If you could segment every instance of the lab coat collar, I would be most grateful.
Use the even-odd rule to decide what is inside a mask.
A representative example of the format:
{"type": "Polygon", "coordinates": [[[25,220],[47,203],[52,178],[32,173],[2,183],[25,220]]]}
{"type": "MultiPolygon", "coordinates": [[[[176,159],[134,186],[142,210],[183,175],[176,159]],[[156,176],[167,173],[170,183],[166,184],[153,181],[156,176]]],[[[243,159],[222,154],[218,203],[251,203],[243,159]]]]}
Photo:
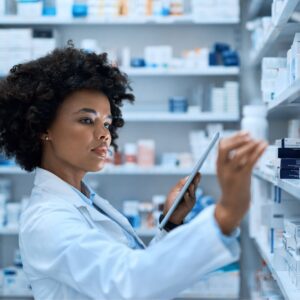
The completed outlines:
{"type": "MultiPolygon", "coordinates": [[[[85,207],[88,211],[93,220],[100,221],[107,218],[93,207],[88,204],[89,203],[84,202],[75,190],[73,190],[72,186],[54,174],[44,169],[40,168],[36,168],[36,172],[34,181],[34,185],[57,196],[61,195],[61,198],[64,199],[78,208],[81,207],[85,207]]],[[[137,240],[143,245],[143,243],[134,230],[125,216],[124,216],[119,212],[106,200],[96,194],[93,201],[96,205],[115,221],[128,232],[134,235],[137,240]]]]}
{"type": "Polygon", "coordinates": [[[40,168],[36,168],[36,170],[34,182],[34,186],[36,186],[48,192],[50,192],[54,194],[55,195],[60,195],[69,202],[70,202],[75,206],[78,208],[84,206],[89,206],[88,204],[83,201],[77,193],[73,189],[69,184],[53,173],[44,169],[40,168]]]}

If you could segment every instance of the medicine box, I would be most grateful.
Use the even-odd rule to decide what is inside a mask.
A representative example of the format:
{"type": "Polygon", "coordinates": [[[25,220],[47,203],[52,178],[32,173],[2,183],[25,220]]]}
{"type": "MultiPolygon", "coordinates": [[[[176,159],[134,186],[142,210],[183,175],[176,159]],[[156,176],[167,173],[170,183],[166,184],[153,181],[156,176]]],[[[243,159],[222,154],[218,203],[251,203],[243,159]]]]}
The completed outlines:
{"type": "Polygon", "coordinates": [[[285,218],[284,221],[284,229],[287,234],[294,237],[299,240],[300,238],[300,218],[298,217],[294,217],[290,218],[285,218]]]}

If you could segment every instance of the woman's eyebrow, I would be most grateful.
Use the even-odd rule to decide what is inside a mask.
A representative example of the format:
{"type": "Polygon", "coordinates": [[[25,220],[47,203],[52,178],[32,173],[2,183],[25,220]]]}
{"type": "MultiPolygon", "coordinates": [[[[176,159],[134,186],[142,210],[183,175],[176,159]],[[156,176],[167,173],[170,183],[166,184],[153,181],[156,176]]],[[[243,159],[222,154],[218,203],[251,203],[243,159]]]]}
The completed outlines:
{"type": "Polygon", "coordinates": [[[98,113],[93,109],[89,108],[83,108],[78,111],[73,113],[75,114],[82,113],[80,112],[84,112],[96,114],[98,113]]]}
{"type": "MultiPolygon", "coordinates": [[[[83,108],[78,111],[73,113],[74,114],[84,113],[84,112],[88,113],[92,113],[96,115],[97,115],[97,113],[94,109],[90,108],[83,108]]],[[[112,115],[107,115],[106,117],[109,119],[113,119],[112,115]]]]}

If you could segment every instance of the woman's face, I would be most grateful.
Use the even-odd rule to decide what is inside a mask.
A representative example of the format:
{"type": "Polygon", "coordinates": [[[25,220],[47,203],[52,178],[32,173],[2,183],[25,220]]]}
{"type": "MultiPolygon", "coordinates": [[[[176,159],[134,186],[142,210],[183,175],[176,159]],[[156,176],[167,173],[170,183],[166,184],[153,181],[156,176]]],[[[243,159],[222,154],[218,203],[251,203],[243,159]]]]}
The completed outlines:
{"type": "Polygon", "coordinates": [[[47,148],[45,152],[47,157],[51,157],[51,161],[52,165],[56,163],[60,164],[61,168],[69,168],[86,172],[100,171],[104,166],[106,158],[111,141],[111,137],[109,128],[112,123],[112,119],[109,100],[106,96],[96,91],[83,90],[74,93],[65,99],[58,111],[54,122],[48,131],[49,140],[44,143],[47,148]]]}

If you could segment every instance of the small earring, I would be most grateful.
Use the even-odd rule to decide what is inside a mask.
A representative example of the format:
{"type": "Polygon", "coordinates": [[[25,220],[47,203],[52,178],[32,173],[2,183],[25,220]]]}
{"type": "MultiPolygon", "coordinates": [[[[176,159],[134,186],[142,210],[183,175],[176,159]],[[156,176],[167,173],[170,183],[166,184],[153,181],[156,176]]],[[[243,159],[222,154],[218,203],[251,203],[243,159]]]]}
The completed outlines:
{"type": "Polygon", "coordinates": [[[45,140],[48,141],[49,139],[48,135],[47,137],[46,135],[45,140]]]}

